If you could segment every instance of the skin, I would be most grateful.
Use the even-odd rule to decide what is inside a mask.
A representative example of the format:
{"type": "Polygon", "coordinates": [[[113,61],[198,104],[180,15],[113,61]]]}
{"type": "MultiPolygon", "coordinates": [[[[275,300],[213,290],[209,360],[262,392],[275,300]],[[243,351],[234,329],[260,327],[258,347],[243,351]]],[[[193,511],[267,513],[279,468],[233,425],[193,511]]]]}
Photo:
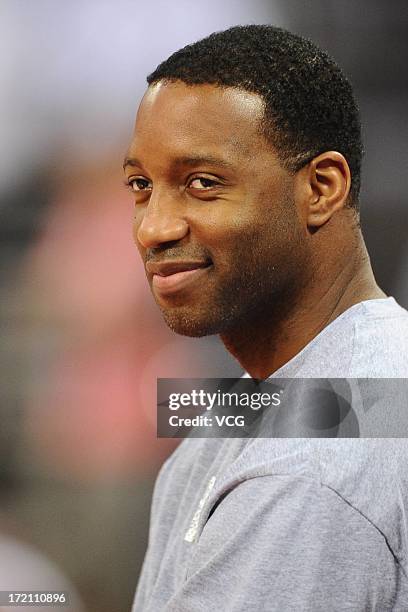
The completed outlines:
{"type": "Polygon", "coordinates": [[[133,138],[125,160],[125,174],[135,199],[134,238],[146,268],[147,277],[154,296],[168,325],[178,333],[193,336],[219,334],[225,345],[252,377],[264,379],[292,358],[326,326],[349,307],[363,300],[386,297],[376,284],[355,212],[346,206],[351,180],[348,164],[340,153],[332,151],[321,154],[296,173],[287,170],[271,144],[264,138],[259,127],[263,114],[263,102],[260,96],[234,88],[221,88],[211,85],[189,86],[180,82],[160,82],[148,88],[138,110],[133,138]],[[169,273],[166,265],[180,266],[180,262],[204,267],[189,276],[190,280],[175,291],[163,290],[163,279],[153,275],[158,271],[169,273]]]}

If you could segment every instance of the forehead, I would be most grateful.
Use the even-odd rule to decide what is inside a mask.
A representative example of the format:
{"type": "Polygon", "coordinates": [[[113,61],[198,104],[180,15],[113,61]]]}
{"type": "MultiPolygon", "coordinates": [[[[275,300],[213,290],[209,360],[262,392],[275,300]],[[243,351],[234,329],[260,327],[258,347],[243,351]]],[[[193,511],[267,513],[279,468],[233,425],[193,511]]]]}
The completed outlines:
{"type": "Polygon", "coordinates": [[[253,151],[256,138],[257,147],[266,145],[259,132],[259,125],[263,116],[264,106],[262,98],[258,95],[235,88],[223,88],[212,85],[189,85],[179,82],[164,83],[160,82],[149,87],[142,100],[137,114],[132,144],[129,153],[139,154],[139,147],[146,153],[153,147],[157,155],[161,148],[183,154],[194,149],[222,149],[227,152],[247,155],[253,151]]]}

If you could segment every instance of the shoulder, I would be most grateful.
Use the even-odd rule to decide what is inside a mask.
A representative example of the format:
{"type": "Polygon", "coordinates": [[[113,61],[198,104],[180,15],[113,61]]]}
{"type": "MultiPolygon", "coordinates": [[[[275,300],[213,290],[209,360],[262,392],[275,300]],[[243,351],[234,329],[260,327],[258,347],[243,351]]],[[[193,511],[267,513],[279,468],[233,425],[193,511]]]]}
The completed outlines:
{"type": "MultiPolygon", "coordinates": [[[[311,610],[344,609],[346,596],[349,610],[375,609],[378,604],[382,610],[406,610],[408,587],[406,569],[389,545],[386,535],[356,507],[316,476],[284,472],[254,476],[239,482],[222,496],[207,517],[191,555],[188,572],[189,586],[208,584],[212,576],[224,576],[227,584],[233,585],[235,594],[239,592],[243,601],[256,601],[258,610],[270,610],[270,600],[274,601],[277,609],[298,609],[311,610]]],[[[226,598],[224,585],[222,601],[226,598]]]]}
{"type": "Polygon", "coordinates": [[[313,498],[324,511],[341,512],[346,523],[351,513],[357,523],[364,524],[371,533],[377,532],[408,576],[408,446],[405,439],[256,439],[250,440],[220,484],[220,496],[247,482],[247,512],[253,500],[268,504],[278,499],[286,499],[283,512],[303,512],[306,504],[308,509],[313,498]]]}
{"type": "Polygon", "coordinates": [[[358,377],[408,377],[408,312],[403,308],[392,298],[368,301],[361,304],[361,315],[355,320],[353,351],[351,366],[352,375],[358,377]]]}
{"type": "Polygon", "coordinates": [[[279,370],[274,376],[303,377],[408,377],[408,312],[398,304],[393,297],[381,299],[368,300],[354,305],[340,315],[317,335],[297,356],[279,370]]]}

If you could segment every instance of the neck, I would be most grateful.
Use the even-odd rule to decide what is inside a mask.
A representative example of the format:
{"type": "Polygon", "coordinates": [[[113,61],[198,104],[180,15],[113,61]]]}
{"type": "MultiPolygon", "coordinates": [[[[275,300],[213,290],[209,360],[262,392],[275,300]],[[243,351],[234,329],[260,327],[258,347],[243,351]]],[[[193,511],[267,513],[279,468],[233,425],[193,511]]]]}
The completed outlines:
{"type": "Polygon", "coordinates": [[[324,259],[316,269],[313,282],[309,284],[290,309],[273,308],[273,303],[267,317],[254,317],[255,320],[245,322],[221,335],[222,340],[227,349],[253,378],[264,379],[279,369],[295,356],[321,331],[342,313],[352,306],[365,300],[387,297],[375,281],[368,254],[361,233],[347,256],[347,263],[342,259],[339,263],[337,254],[333,259],[330,274],[326,273],[331,261],[324,259]]]}

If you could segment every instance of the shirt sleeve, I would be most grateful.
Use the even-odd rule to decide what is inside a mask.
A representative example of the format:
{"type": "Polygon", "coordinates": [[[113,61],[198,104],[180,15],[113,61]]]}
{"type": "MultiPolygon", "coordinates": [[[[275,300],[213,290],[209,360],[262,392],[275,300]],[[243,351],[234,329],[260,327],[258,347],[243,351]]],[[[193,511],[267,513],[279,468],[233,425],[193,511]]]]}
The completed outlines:
{"type": "Polygon", "coordinates": [[[165,607],[165,612],[207,612],[212,609],[226,612],[322,612],[353,611],[400,612],[408,610],[407,580],[381,532],[333,490],[309,478],[280,475],[255,477],[240,484],[222,499],[206,523],[192,553],[185,581],[165,607]]]}

